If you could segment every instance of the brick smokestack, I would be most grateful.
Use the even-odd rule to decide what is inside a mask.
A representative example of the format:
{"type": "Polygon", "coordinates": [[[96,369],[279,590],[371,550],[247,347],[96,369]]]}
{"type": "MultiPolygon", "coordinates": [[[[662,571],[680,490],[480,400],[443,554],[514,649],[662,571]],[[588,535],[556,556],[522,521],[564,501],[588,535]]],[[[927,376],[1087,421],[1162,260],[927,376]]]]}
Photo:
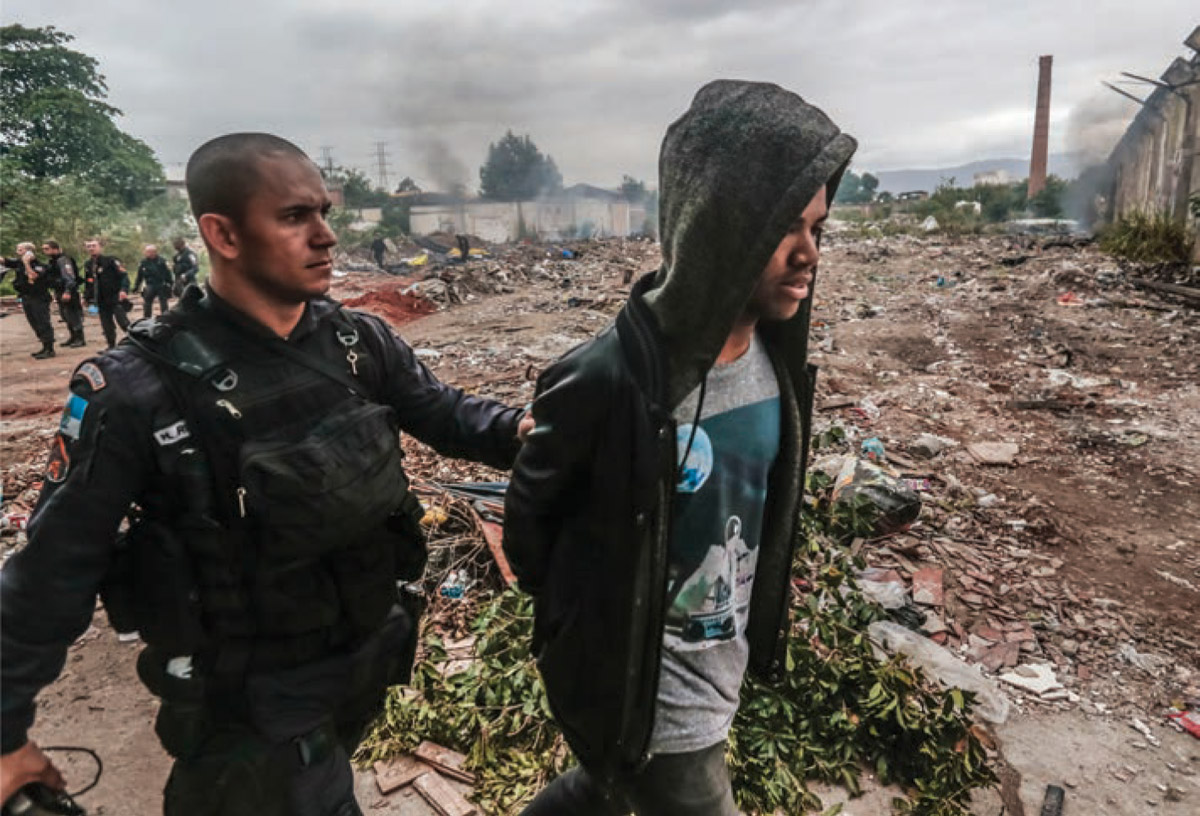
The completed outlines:
{"type": "Polygon", "coordinates": [[[1032,198],[1045,188],[1047,173],[1049,122],[1051,87],[1052,56],[1047,55],[1039,57],[1039,74],[1035,123],[1028,186],[1028,198],[1032,198]]]}

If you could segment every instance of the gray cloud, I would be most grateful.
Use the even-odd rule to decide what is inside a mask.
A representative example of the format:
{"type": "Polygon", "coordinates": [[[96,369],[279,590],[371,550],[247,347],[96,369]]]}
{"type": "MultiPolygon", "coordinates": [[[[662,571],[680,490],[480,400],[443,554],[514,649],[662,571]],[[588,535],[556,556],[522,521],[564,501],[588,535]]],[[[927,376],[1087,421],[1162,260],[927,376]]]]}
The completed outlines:
{"type": "Polygon", "coordinates": [[[458,177],[474,188],[487,147],[508,129],[528,134],[555,159],[567,180],[614,185],[625,172],[654,183],[658,145],[665,127],[685,109],[698,86],[719,76],[776,81],[819,105],[861,142],[857,165],[870,169],[943,165],[1028,151],[1038,54],[1055,54],[1053,150],[1067,149],[1083,126],[1100,81],[1127,69],[1156,75],[1182,48],[1197,15],[1178,0],[1144,0],[1135,16],[1115,0],[1013,1],[1001,7],[982,0],[930,3],[877,0],[754,0],[734,6],[715,0],[616,0],[578,4],[473,2],[461,3],[294,0],[179,2],[124,0],[97,15],[94,3],[81,0],[7,0],[0,14],[5,22],[53,24],[78,36],[77,47],[99,59],[127,129],[150,143],[165,162],[180,162],[207,137],[232,130],[269,130],[292,138],[315,155],[328,144],[336,161],[374,174],[373,143],[388,142],[392,180],[409,174],[430,187],[458,177]]]}

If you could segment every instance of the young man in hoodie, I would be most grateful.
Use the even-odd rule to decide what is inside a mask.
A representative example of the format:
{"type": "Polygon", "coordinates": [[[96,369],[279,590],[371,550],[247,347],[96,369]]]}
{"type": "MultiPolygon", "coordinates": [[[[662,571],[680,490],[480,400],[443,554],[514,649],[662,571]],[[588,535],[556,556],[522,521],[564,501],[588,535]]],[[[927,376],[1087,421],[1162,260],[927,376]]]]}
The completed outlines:
{"type": "Polygon", "coordinates": [[[525,814],[671,814],[677,816],[736,814],[724,752],[746,670],[768,681],[782,674],[789,620],[790,564],[802,534],[799,522],[814,380],[806,362],[808,319],[822,225],[842,174],[857,146],[820,111],[777,85],[719,80],[701,88],[688,111],[667,130],[660,157],[662,268],[638,281],[615,324],[553,365],[541,376],[532,413],[537,424],[517,458],[506,504],[505,548],[523,587],[535,596],[534,648],[553,712],[581,765],[542,790],[525,814]]]}

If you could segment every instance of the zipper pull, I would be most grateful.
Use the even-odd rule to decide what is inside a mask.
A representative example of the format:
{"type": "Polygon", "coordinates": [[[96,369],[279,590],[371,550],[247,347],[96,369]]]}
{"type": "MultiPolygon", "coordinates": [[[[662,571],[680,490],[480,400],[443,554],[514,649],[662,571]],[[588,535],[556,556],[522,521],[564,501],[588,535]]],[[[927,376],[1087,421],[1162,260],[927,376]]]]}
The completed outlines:
{"type": "Polygon", "coordinates": [[[238,486],[236,491],[240,517],[245,519],[246,513],[245,498],[247,494],[247,490],[242,486],[238,486]]]}
{"type": "Polygon", "coordinates": [[[350,366],[353,375],[357,376],[358,374],[356,363],[358,356],[356,352],[351,348],[347,350],[346,358],[350,366]]]}
{"type": "Polygon", "coordinates": [[[242,413],[232,403],[225,399],[216,400],[216,405],[224,409],[235,419],[242,419],[242,413]]]}

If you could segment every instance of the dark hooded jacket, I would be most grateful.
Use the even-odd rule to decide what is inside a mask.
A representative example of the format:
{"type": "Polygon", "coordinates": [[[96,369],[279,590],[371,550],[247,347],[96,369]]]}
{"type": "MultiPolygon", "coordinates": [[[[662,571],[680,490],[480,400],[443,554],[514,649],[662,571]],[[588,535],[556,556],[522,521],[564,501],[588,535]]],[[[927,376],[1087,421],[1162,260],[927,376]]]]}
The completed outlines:
{"type": "MultiPolygon", "coordinates": [[[[539,378],[533,412],[537,425],[518,455],[506,501],[505,549],[522,586],[535,596],[534,648],[554,713],[576,755],[594,773],[606,775],[643,762],[653,727],[665,610],[667,548],[677,476],[674,410],[706,377],[777,245],[823,184],[830,200],[857,144],[822,113],[796,95],[771,84],[718,81],[701,88],[688,112],[667,130],[660,157],[662,268],[637,283],[614,324],[552,365],[539,378]]],[[[786,646],[791,560],[801,536],[799,521],[814,376],[806,364],[809,301],[791,320],[759,327],[779,380],[783,421],[780,453],[771,470],[757,572],[749,617],[750,671],[767,679],[780,676],[786,646]]]]}

